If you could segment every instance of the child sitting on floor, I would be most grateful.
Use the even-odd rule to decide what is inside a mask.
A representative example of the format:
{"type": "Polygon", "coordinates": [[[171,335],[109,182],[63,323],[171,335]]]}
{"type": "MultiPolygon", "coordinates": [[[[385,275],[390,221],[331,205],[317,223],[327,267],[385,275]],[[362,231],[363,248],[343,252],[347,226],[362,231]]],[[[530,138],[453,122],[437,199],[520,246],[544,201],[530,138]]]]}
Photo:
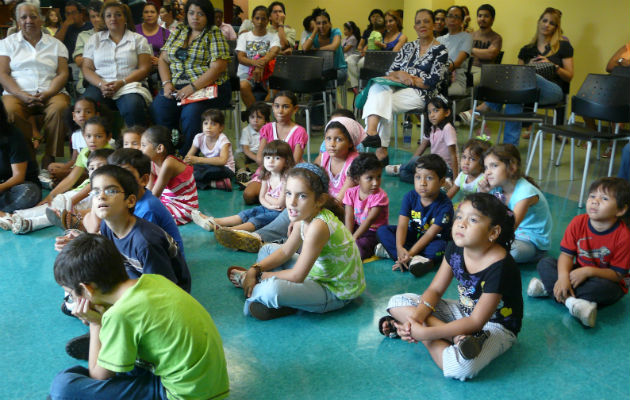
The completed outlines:
{"type": "Polygon", "coordinates": [[[365,132],[362,126],[355,120],[344,117],[335,117],[326,125],[324,141],[326,146],[326,152],[320,154],[314,162],[321,166],[328,174],[330,181],[329,193],[341,202],[347,189],[357,184],[351,179],[347,179],[348,171],[352,162],[359,154],[355,148],[365,137],[365,132]]]}
{"type": "Polygon", "coordinates": [[[261,176],[262,186],[260,193],[260,206],[243,210],[236,215],[219,218],[204,215],[197,210],[193,210],[192,214],[193,222],[209,231],[213,231],[217,225],[252,232],[263,227],[275,219],[285,207],[285,197],[286,175],[288,171],[293,165],[293,159],[290,146],[286,142],[279,140],[275,140],[265,146],[263,157],[263,166],[264,170],[261,176]]]}
{"type": "Polygon", "coordinates": [[[466,197],[458,208],[453,226],[453,242],[449,242],[444,259],[432,282],[422,295],[410,293],[393,296],[389,301],[387,310],[391,316],[382,317],[379,323],[379,331],[384,335],[394,338],[401,338],[410,343],[422,342],[437,366],[443,370],[443,376],[463,381],[474,377],[493,360],[509,349],[515,342],[521,327],[523,315],[520,272],[509,253],[510,244],[514,237],[514,219],[511,212],[497,199],[485,193],[476,193],[466,197]],[[458,281],[459,301],[442,298],[454,277],[458,281]]]}
{"type": "Polygon", "coordinates": [[[491,146],[491,142],[477,138],[470,139],[463,147],[460,166],[461,170],[448,191],[447,196],[452,199],[461,190],[464,196],[469,194],[478,192],[479,183],[483,178],[483,155],[491,146]]]}
{"type": "Polygon", "coordinates": [[[213,188],[222,189],[228,191],[232,191],[231,179],[234,175],[235,165],[230,141],[223,132],[225,121],[224,115],[221,111],[213,109],[208,109],[201,114],[203,132],[196,135],[193,140],[193,144],[184,159],[184,162],[194,167],[194,177],[198,188],[202,190],[213,188]],[[201,151],[202,156],[196,156],[201,151]]]}
{"type": "Polygon", "coordinates": [[[387,193],[381,187],[382,164],[373,153],[361,153],[353,162],[348,171],[356,186],[349,188],[344,195],[343,203],[345,207],[345,226],[352,233],[359,249],[362,259],[366,259],[374,255],[374,249],[378,242],[376,232],[379,227],[387,224],[389,217],[389,201],[387,193]]]}
{"type": "MultiPolygon", "coordinates": [[[[69,293],[77,306],[74,314],[89,324],[90,334],[88,368],[77,366],[64,370],[55,377],[50,390],[50,399],[84,398],[127,399],[131,397],[154,398],[177,398],[222,399],[229,395],[229,383],[221,338],[208,312],[190,295],[162,276],[149,274],[130,279],[125,269],[125,259],[111,241],[100,235],[84,234],[69,243],[57,257],[54,267],[55,281],[69,293]]],[[[95,186],[109,194],[103,197],[111,200],[121,206],[133,205],[132,195],[113,192],[123,188],[103,187],[99,181],[95,186]]]]}
{"type": "Polygon", "coordinates": [[[416,277],[422,276],[440,263],[450,235],[453,215],[453,206],[451,200],[441,191],[447,168],[445,161],[438,155],[433,154],[421,157],[416,161],[416,170],[414,180],[414,189],[407,193],[403,198],[397,225],[383,225],[377,231],[379,242],[374,252],[378,257],[396,260],[391,270],[408,270],[416,277]]]}
{"type": "Polygon", "coordinates": [[[236,287],[242,287],[246,298],[244,309],[245,316],[249,314],[258,319],[266,320],[287,315],[299,310],[322,313],[340,309],[359,296],[364,290],[366,285],[359,251],[350,233],[340,220],[344,213],[340,203],[328,194],[328,175],[316,164],[300,163],[289,171],[286,187],[286,205],[289,217],[295,226],[285,244],[267,244],[259,251],[257,263],[248,270],[240,267],[231,267],[228,271],[229,278],[236,287]]]}
{"type": "Polygon", "coordinates": [[[162,126],[152,126],[143,133],[141,141],[141,151],[151,159],[152,163],[150,179],[147,187],[164,204],[175,219],[177,225],[185,224],[191,221],[191,211],[198,208],[198,197],[196,184],[193,174],[193,167],[184,163],[174,155],[175,150],[169,130],[162,126]]]}
{"type": "Polygon", "coordinates": [[[515,238],[510,253],[517,263],[537,262],[547,251],[550,247],[552,223],[552,218],[548,204],[544,195],[531,178],[522,176],[520,151],[513,144],[500,144],[492,147],[485,153],[484,158],[485,171],[484,177],[479,186],[480,191],[488,191],[502,200],[514,213],[515,223],[515,238]]]}
{"type": "Polygon", "coordinates": [[[270,108],[265,102],[257,102],[248,108],[246,112],[249,124],[242,129],[241,135],[239,143],[241,147],[241,151],[236,155],[236,162],[238,169],[236,176],[237,182],[246,183],[250,180],[252,173],[258,168],[257,157],[257,153],[260,143],[260,130],[270,119],[270,108]]]}
{"type": "Polygon", "coordinates": [[[596,180],[591,184],[586,205],[586,213],[573,218],[566,230],[560,246],[561,253],[558,259],[546,257],[539,262],[537,268],[541,278],[532,278],[528,286],[527,294],[532,297],[542,297],[552,295],[556,301],[565,305],[572,316],[576,317],[584,326],[595,327],[598,306],[602,307],[615,303],[627,293],[628,289],[625,281],[630,267],[630,234],[627,223],[630,206],[630,183],[620,178],[607,177],[596,180]]]}

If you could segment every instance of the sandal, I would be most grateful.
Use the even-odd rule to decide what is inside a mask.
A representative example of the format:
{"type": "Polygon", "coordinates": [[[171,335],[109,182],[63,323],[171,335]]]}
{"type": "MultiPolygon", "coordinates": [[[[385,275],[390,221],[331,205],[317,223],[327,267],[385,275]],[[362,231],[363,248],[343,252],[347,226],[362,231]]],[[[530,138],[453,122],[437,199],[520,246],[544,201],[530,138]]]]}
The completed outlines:
{"type": "Polygon", "coordinates": [[[379,331],[383,336],[386,336],[393,339],[400,339],[400,336],[399,336],[395,327],[393,323],[395,320],[394,318],[388,315],[387,316],[383,316],[379,321],[378,325],[379,331]],[[386,326],[388,330],[386,334],[383,328],[384,323],[388,324],[386,326]]]}
{"type": "Polygon", "coordinates": [[[61,222],[63,230],[78,230],[86,233],[86,229],[83,225],[81,217],[73,213],[66,210],[63,210],[60,215],[61,222]]]}
{"type": "Polygon", "coordinates": [[[193,222],[205,230],[210,231],[214,231],[217,226],[213,217],[209,216],[202,215],[199,210],[192,210],[191,215],[193,222]]]}
{"type": "Polygon", "coordinates": [[[238,266],[232,266],[227,269],[227,276],[231,283],[237,288],[242,288],[242,284],[245,274],[247,270],[245,268],[238,266]]]}
{"type": "Polygon", "coordinates": [[[479,355],[482,350],[482,346],[489,336],[488,331],[481,331],[474,334],[465,337],[457,343],[456,347],[458,348],[460,354],[464,359],[469,360],[473,359],[479,355]]]}

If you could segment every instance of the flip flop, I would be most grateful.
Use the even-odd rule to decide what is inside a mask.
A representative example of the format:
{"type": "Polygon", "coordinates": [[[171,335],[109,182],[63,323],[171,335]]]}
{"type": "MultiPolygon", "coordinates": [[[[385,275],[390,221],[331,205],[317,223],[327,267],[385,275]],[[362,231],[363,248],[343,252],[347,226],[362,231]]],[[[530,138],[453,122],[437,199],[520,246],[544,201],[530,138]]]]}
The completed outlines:
{"type": "Polygon", "coordinates": [[[386,336],[393,339],[400,339],[400,336],[399,336],[395,327],[393,323],[395,320],[394,318],[388,315],[384,316],[379,320],[378,325],[379,332],[384,336],[386,336]],[[387,334],[384,332],[383,327],[383,323],[387,321],[387,327],[389,331],[387,334]]]}
{"type": "Polygon", "coordinates": [[[244,275],[244,274],[247,270],[245,268],[238,266],[232,266],[227,269],[227,276],[231,283],[237,288],[242,288],[242,282],[244,275]]]}

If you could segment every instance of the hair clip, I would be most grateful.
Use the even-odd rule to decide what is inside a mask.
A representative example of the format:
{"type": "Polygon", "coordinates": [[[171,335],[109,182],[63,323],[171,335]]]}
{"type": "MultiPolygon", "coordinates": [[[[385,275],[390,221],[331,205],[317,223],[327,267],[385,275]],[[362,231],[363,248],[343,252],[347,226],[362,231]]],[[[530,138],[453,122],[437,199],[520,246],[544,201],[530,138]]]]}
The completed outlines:
{"type": "Polygon", "coordinates": [[[491,137],[485,134],[481,134],[477,136],[474,138],[482,141],[489,142],[490,142],[491,137]]]}

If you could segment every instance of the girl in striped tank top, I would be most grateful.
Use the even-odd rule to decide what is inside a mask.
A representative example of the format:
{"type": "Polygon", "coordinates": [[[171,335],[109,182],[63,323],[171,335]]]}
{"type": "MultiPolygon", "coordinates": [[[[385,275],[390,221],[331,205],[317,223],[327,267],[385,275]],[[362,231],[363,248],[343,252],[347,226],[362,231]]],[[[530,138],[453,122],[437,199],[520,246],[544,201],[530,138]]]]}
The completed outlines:
{"type": "Polygon", "coordinates": [[[184,163],[174,155],[175,150],[169,130],[162,126],[152,126],[143,133],[141,141],[141,151],[149,157],[152,161],[151,173],[148,188],[166,207],[173,216],[177,225],[182,225],[191,221],[191,211],[199,208],[197,189],[193,173],[193,167],[184,163]]]}

